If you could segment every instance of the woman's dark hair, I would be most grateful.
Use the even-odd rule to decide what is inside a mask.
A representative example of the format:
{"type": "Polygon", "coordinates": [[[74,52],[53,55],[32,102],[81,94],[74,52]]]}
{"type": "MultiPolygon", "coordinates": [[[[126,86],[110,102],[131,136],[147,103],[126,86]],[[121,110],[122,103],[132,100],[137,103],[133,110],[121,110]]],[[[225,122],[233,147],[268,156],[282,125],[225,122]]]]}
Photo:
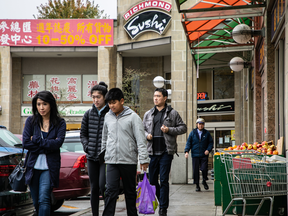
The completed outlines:
{"type": "Polygon", "coordinates": [[[166,89],[162,88],[156,88],[154,92],[157,92],[155,91],[160,92],[161,92],[163,96],[164,97],[168,97],[168,91],[166,89]]]}
{"type": "Polygon", "coordinates": [[[111,89],[110,89],[105,98],[106,102],[109,103],[111,101],[117,100],[119,101],[123,98],[124,100],[124,95],[121,89],[117,88],[113,88],[111,89]]]}
{"type": "Polygon", "coordinates": [[[32,100],[32,106],[33,116],[32,120],[33,124],[39,124],[42,128],[43,126],[43,121],[42,117],[39,113],[37,107],[37,99],[40,99],[50,104],[50,123],[51,123],[55,126],[57,126],[61,119],[60,114],[59,114],[55,98],[51,92],[47,91],[41,91],[35,95],[32,100]]]}
{"type": "Polygon", "coordinates": [[[107,89],[108,87],[106,83],[102,81],[100,82],[98,82],[100,83],[92,87],[90,91],[91,95],[92,95],[94,91],[99,91],[100,94],[104,96],[102,97],[105,97],[108,91],[107,89]]]}

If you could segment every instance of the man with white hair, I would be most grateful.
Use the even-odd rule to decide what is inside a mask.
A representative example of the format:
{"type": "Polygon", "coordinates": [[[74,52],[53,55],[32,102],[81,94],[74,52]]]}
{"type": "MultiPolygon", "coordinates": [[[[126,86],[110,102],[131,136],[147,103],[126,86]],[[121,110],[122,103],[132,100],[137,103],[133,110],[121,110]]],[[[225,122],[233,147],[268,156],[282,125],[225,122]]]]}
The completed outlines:
{"type": "Polygon", "coordinates": [[[199,167],[202,172],[203,179],[202,183],[205,189],[206,190],[210,189],[209,188],[206,182],[207,178],[208,170],[208,157],[209,153],[213,148],[213,141],[212,137],[209,132],[205,129],[204,128],[205,120],[202,118],[198,118],[196,122],[196,128],[191,131],[188,138],[184,152],[185,152],[185,158],[188,158],[189,152],[191,148],[191,153],[193,169],[193,174],[194,182],[196,185],[196,190],[197,192],[201,191],[201,189],[199,185],[199,167]]]}

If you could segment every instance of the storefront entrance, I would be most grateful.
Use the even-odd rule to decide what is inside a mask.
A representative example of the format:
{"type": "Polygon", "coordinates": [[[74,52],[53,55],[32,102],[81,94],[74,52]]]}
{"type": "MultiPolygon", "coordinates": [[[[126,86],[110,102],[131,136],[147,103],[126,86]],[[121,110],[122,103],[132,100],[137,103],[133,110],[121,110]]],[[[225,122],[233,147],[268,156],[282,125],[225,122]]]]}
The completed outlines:
{"type": "Polygon", "coordinates": [[[235,128],[226,128],[218,127],[210,128],[212,127],[207,128],[206,126],[206,131],[207,129],[210,133],[212,137],[214,142],[214,146],[213,150],[215,153],[215,150],[221,150],[230,146],[231,146],[235,145],[235,141],[234,136],[235,132],[235,128]]]}

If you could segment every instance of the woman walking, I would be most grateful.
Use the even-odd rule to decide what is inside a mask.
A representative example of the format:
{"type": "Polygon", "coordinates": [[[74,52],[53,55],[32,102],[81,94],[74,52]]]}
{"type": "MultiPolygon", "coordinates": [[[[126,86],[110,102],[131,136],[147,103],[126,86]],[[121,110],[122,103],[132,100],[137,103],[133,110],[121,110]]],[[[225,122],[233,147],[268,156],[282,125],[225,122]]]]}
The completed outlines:
{"type": "Polygon", "coordinates": [[[91,191],[90,199],[93,215],[94,216],[99,216],[99,198],[100,192],[104,198],[105,185],[106,181],[105,174],[105,169],[104,156],[103,152],[100,156],[102,136],[102,131],[104,120],[105,115],[109,110],[109,106],[105,102],[105,96],[107,92],[107,85],[103,82],[101,82],[97,85],[93,86],[90,93],[92,98],[93,103],[92,108],[85,113],[82,120],[81,129],[80,135],[83,148],[87,155],[88,173],[90,181],[90,185],[91,191]]]}
{"type": "Polygon", "coordinates": [[[57,188],[59,186],[60,156],[60,148],[64,142],[66,131],[66,125],[65,120],[60,117],[57,107],[55,98],[50,91],[41,91],[34,96],[32,100],[32,109],[33,115],[27,118],[23,133],[23,147],[28,150],[26,158],[27,162],[25,178],[31,192],[34,206],[39,216],[50,216],[51,202],[50,197],[53,187],[57,188]]]}

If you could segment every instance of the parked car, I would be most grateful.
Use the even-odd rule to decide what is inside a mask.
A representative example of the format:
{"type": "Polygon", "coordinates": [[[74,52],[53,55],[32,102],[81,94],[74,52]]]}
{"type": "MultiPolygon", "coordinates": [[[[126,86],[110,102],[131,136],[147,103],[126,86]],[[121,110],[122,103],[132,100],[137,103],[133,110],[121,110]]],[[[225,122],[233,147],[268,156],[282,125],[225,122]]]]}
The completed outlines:
{"type": "Polygon", "coordinates": [[[52,205],[52,210],[56,210],[61,207],[65,199],[69,199],[88,195],[90,192],[90,185],[88,173],[87,162],[86,155],[82,153],[69,152],[61,147],[61,161],[60,176],[59,187],[53,190],[53,194],[55,198],[55,202],[52,205]]]}
{"type": "Polygon", "coordinates": [[[25,192],[16,192],[11,189],[8,178],[11,173],[16,166],[21,160],[22,153],[4,152],[0,151],[0,215],[32,215],[34,210],[33,201],[29,189],[25,192]]]}
{"type": "MultiPolygon", "coordinates": [[[[8,130],[7,131],[6,127],[1,126],[0,129],[0,151],[8,152],[12,152],[21,153],[22,151],[22,141],[13,134],[8,130]]],[[[27,152],[26,150],[25,152],[27,152]]]]}
{"type": "Polygon", "coordinates": [[[70,152],[85,153],[83,149],[83,147],[80,138],[80,130],[73,130],[71,131],[67,131],[66,134],[64,142],[62,146],[62,148],[70,152]]]}
{"type": "MultiPolygon", "coordinates": [[[[63,144],[62,147],[63,148],[68,151],[75,152],[79,152],[84,153],[83,147],[80,138],[80,130],[72,130],[66,132],[66,136],[63,144]]],[[[140,163],[138,159],[137,174],[136,180],[138,184],[138,182],[143,180],[143,176],[144,176],[143,172],[141,172],[140,167],[140,163]]],[[[123,189],[122,185],[122,181],[120,182],[121,190],[123,189]]],[[[123,191],[120,192],[123,193],[123,191]]]]}
{"type": "MultiPolygon", "coordinates": [[[[61,207],[65,199],[75,198],[80,196],[84,196],[90,193],[90,186],[87,166],[87,162],[86,155],[82,153],[69,152],[62,148],[60,148],[61,156],[61,163],[60,172],[59,187],[53,190],[54,200],[52,204],[52,210],[56,210],[61,207]]],[[[0,128],[0,150],[8,152],[22,152],[22,136],[17,137],[5,128],[0,128]]]]}

